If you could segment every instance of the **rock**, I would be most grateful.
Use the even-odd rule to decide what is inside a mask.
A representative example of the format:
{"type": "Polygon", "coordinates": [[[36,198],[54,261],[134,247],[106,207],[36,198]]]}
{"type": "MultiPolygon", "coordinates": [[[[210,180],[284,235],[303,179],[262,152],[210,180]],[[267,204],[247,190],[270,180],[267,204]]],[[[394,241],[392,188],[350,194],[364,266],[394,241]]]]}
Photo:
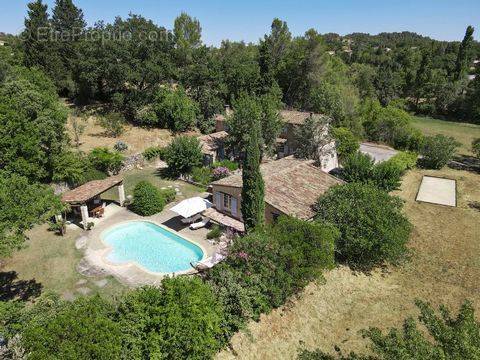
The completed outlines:
{"type": "Polygon", "coordinates": [[[85,285],[88,281],[86,279],[82,279],[80,280],[76,283],[76,287],[77,286],[85,285]]]}
{"type": "Polygon", "coordinates": [[[82,288],[78,288],[77,291],[78,292],[83,295],[85,295],[89,294],[92,290],[90,288],[86,287],[80,287],[82,288]]]}
{"type": "Polygon", "coordinates": [[[75,246],[77,250],[79,250],[85,248],[87,243],[88,238],[86,236],[82,236],[76,239],[75,246]]]}
{"type": "Polygon", "coordinates": [[[102,288],[106,286],[108,282],[108,280],[106,279],[101,279],[103,280],[95,281],[94,283],[96,286],[102,288]]]}
{"type": "Polygon", "coordinates": [[[106,271],[100,267],[92,266],[84,257],[78,264],[76,268],[79,273],[84,276],[89,277],[99,277],[104,276],[106,275],[106,271]]]}

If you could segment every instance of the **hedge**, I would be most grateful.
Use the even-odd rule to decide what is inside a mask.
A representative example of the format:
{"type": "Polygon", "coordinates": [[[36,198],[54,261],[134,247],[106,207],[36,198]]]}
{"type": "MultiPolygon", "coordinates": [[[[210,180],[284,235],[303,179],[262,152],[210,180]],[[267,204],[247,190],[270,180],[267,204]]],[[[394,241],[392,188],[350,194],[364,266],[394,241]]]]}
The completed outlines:
{"type": "Polygon", "coordinates": [[[130,204],[130,209],[137,214],[143,216],[149,216],[153,215],[162,211],[166,203],[165,199],[161,192],[155,186],[150,183],[146,181],[141,181],[135,186],[133,196],[134,197],[132,206],[130,204]]]}

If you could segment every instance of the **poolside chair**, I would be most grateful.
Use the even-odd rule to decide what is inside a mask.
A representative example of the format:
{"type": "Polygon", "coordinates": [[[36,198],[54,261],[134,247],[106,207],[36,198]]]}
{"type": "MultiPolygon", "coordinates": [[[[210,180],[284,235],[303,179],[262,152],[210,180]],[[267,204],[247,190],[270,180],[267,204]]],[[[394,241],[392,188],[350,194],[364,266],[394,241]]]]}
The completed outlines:
{"type": "Polygon", "coordinates": [[[183,224],[191,224],[201,219],[202,218],[201,214],[197,214],[191,217],[187,218],[180,219],[183,224]]]}
{"type": "Polygon", "coordinates": [[[207,217],[206,217],[201,220],[203,221],[193,223],[190,225],[190,229],[192,230],[196,230],[205,227],[210,221],[211,220],[207,217]]]}
{"type": "Polygon", "coordinates": [[[201,272],[209,269],[216,265],[226,258],[226,257],[227,256],[222,254],[218,251],[211,256],[201,261],[200,261],[195,264],[191,263],[190,264],[193,268],[199,272],[201,272]]]}

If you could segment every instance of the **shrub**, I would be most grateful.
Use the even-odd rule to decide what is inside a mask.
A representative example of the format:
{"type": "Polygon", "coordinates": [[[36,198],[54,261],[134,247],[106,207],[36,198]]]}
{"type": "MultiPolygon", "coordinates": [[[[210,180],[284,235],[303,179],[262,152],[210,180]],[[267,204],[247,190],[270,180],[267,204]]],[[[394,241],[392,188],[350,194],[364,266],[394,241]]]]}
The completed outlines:
{"type": "Polygon", "coordinates": [[[193,168],[201,166],[203,159],[200,142],[197,138],[190,136],[177,136],[166,149],[165,154],[165,160],[171,173],[175,175],[181,175],[190,174],[193,168]]]}
{"type": "Polygon", "coordinates": [[[399,188],[401,183],[401,178],[403,171],[401,167],[394,163],[389,161],[385,161],[378,164],[373,167],[373,172],[371,181],[373,185],[388,192],[399,188]]]}
{"type": "Polygon", "coordinates": [[[434,136],[430,136],[426,137],[423,146],[421,150],[421,156],[423,154],[422,163],[425,167],[433,169],[439,169],[447,165],[454,155],[455,155],[457,147],[460,145],[453,137],[448,137],[442,134],[438,134],[434,136]]]}
{"type": "Polygon", "coordinates": [[[145,149],[143,153],[143,157],[148,161],[150,161],[157,158],[162,159],[164,156],[165,152],[165,148],[157,146],[152,146],[154,147],[149,147],[145,149]]]}
{"type": "Polygon", "coordinates": [[[214,163],[212,166],[214,168],[220,167],[224,167],[228,169],[230,171],[234,171],[238,169],[239,167],[238,163],[237,162],[226,159],[223,160],[215,162],[214,163]]]}
{"type": "Polygon", "coordinates": [[[92,150],[89,155],[89,159],[94,168],[105,173],[118,173],[122,166],[124,157],[120,153],[110,151],[107,147],[97,147],[92,150]]]}
{"type": "Polygon", "coordinates": [[[387,161],[387,162],[395,164],[399,169],[403,172],[407,170],[412,169],[416,166],[418,157],[418,155],[416,152],[406,151],[404,152],[400,152],[398,153],[387,161]]]}
{"type": "Polygon", "coordinates": [[[106,173],[101,171],[94,168],[89,168],[85,171],[84,176],[84,178],[82,183],[84,183],[95,180],[102,180],[107,178],[109,176],[106,173]]]}
{"type": "Polygon", "coordinates": [[[222,234],[222,232],[220,226],[216,225],[214,225],[210,231],[206,234],[207,239],[218,239],[222,234]]]}
{"type": "Polygon", "coordinates": [[[207,185],[212,181],[212,171],[207,167],[196,167],[192,169],[191,175],[191,179],[198,184],[207,185]]]}
{"type": "Polygon", "coordinates": [[[165,200],[161,193],[155,186],[150,183],[146,181],[141,181],[135,186],[133,196],[133,204],[130,206],[132,211],[142,216],[150,216],[162,211],[165,205],[165,200]]]}
{"type": "Polygon", "coordinates": [[[114,150],[120,152],[126,151],[128,149],[128,145],[123,141],[117,141],[115,145],[114,146],[114,150]]]}
{"type": "Polygon", "coordinates": [[[316,219],[334,224],[340,231],[341,235],[336,244],[336,249],[339,259],[355,267],[364,268],[370,268],[385,261],[394,263],[401,259],[407,251],[406,246],[412,227],[408,220],[402,213],[403,202],[400,198],[391,196],[386,192],[368,184],[351,183],[345,185],[333,187],[323,196],[318,201],[316,207],[317,214],[316,219]]]}
{"type": "Polygon", "coordinates": [[[48,308],[34,316],[28,321],[22,334],[22,344],[32,359],[43,359],[52,358],[52,353],[58,359],[96,359],[121,358],[122,333],[119,324],[113,320],[114,306],[97,296],[92,298],[82,297],[71,303],[62,301],[54,310],[49,312],[48,308]]]}
{"type": "Polygon", "coordinates": [[[333,128],[332,131],[333,138],[335,139],[337,153],[340,159],[345,159],[355,154],[359,150],[360,144],[358,140],[355,136],[350,130],[346,128],[341,127],[339,128],[333,128]]]}
{"type": "Polygon", "coordinates": [[[120,113],[116,112],[113,112],[101,117],[100,117],[98,121],[100,126],[104,128],[107,136],[116,137],[120,136],[124,131],[125,120],[124,116],[120,113]]]}
{"type": "Polygon", "coordinates": [[[158,120],[157,115],[151,106],[145,106],[140,109],[136,111],[135,120],[137,122],[142,125],[151,126],[155,126],[158,124],[158,120]]]}
{"type": "Polygon", "coordinates": [[[159,124],[175,132],[182,132],[192,128],[196,122],[196,117],[198,110],[198,106],[193,100],[189,98],[185,91],[181,88],[174,91],[165,89],[161,89],[158,93],[155,100],[154,110],[157,116],[159,124]]]}
{"type": "Polygon", "coordinates": [[[369,155],[358,152],[347,158],[344,164],[342,171],[342,177],[345,181],[350,182],[367,182],[372,179],[373,173],[374,161],[369,155]]]}
{"type": "Polygon", "coordinates": [[[166,188],[168,189],[161,189],[160,192],[165,201],[165,203],[169,203],[175,200],[176,196],[176,192],[175,190],[171,188],[166,188]]]}
{"type": "Polygon", "coordinates": [[[217,167],[213,169],[212,176],[214,180],[218,180],[226,177],[230,175],[230,171],[225,167],[217,167]]]}
{"type": "Polygon", "coordinates": [[[124,333],[124,344],[125,358],[138,359],[158,359],[162,358],[175,359],[207,359],[212,357],[219,349],[221,345],[219,341],[223,333],[221,325],[223,321],[223,311],[216,299],[210,286],[204,283],[197,277],[188,278],[184,277],[163,279],[162,288],[146,287],[131,291],[124,299],[119,307],[119,323],[124,333]]]}
{"type": "Polygon", "coordinates": [[[472,151],[477,158],[480,158],[480,138],[476,138],[478,139],[473,140],[472,145],[472,151]]]}

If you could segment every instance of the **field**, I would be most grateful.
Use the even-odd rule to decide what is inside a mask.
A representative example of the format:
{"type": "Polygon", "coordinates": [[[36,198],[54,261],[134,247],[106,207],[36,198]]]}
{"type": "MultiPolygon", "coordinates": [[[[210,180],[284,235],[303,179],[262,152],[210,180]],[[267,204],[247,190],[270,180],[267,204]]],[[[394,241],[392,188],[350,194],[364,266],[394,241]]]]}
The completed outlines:
{"type": "Polygon", "coordinates": [[[426,117],[417,117],[414,117],[413,125],[420,130],[426,135],[444,134],[445,135],[454,137],[461,145],[459,149],[459,153],[465,155],[471,155],[471,147],[472,141],[476,138],[480,138],[480,125],[469,124],[457,122],[452,122],[426,117]]]}
{"type": "Polygon", "coordinates": [[[371,274],[355,273],[343,265],[325,274],[325,282],[310,284],[302,294],[284,307],[262,317],[261,321],[250,323],[247,331],[235,335],[233,339],[233,349],[219,354],[217,359],[294,359],[300,348],[314,349],[318,347],[333,354],[335,344],[347,353],[351,351],[366,352],[368,343],[358,332],[362,329],[374,326],[384,329],[400,326],[406,316],[416,316],[417,312],[413,302],[416,298],[427,300],[435,306],[443,303],[455,311],[465,298],[471,299],[478,313],[480,311],[480,226],[480,212],[469,207],[468,202],[480,200],[480,175],[462,171],[446,169],[438,171],[413,170],[406,175],[398,195],[405,200],[405,212],[415,226],[410,244],[412,258],[403,265],[375,271],[371,274]],[[415,196],[423,174],[456,178],[458,185],[459,206],[455,208],[415,202],[415,196]]]}

